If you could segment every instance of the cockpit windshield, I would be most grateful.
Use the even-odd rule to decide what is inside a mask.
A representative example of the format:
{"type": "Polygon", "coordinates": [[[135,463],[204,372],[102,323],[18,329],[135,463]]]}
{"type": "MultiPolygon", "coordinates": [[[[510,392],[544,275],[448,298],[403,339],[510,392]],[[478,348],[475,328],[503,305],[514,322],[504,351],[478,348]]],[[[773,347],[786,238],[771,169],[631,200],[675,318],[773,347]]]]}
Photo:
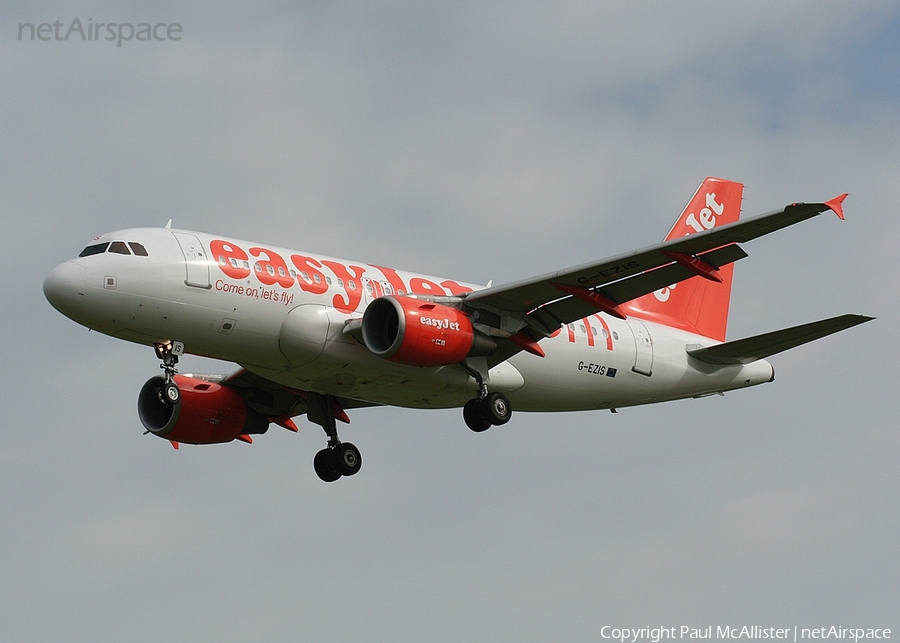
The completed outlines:
{"type": "Polygon", "coordinates": [[[132,253],[137,256],[148,256],[148,252],[142,244],[135,242],[130,242],[126,243],[122,241],[114,241],[95,244],[87,246],[78,256],[82,258],[107,252],[124,255],[131,255],[132,253]]]}
{"type": "Polygon", "coordinates": [[[77,256],[81,257],[85,257],[104,253],[110,244],[107,242],[88,246],[77,256]]]}

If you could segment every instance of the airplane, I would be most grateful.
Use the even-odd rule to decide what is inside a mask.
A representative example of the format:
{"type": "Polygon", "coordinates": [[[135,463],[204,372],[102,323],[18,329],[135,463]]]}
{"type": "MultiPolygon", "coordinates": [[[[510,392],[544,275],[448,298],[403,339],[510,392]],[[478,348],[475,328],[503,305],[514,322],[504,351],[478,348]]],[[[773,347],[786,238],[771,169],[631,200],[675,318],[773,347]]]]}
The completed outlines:
{"type": "Polygon", "coordinates": [[[775,372],[766,357],[874,319],[865,315],[848,314],[737,340],[725,341],[734,264],[747,255],[739,245],[831,210],[842,220],[845,194],[821,203],[797,203],[747,219],[740,219],[743,184],[709,176],[703,181],[661,244],[504,285],[474,284],[172,227],[124,229],[95,237],[78,256],[55,267],[42,283],[46,298],[59,312],[94,331],[154,348],[163,373],[149,379],[138,395],[138,415],[146,431],[178,445],[248,442],[274,424],[297,432],[293,418],[303,414],[326,432],[327,445],[314,456],[314,471],[325,483],[358,473],[363,462],[357,446],[339,439],[336,421],[349,423],[348,409],[384,405],[421,409],[461,408],[465,424],[475,433],[509,422],[513,411],[538,412],[605,410],[716,394],[773,381],[775,372]],[[185,353],[234,362],[240,367],[229,375],[178,373],[176,364],[185,353]]]}

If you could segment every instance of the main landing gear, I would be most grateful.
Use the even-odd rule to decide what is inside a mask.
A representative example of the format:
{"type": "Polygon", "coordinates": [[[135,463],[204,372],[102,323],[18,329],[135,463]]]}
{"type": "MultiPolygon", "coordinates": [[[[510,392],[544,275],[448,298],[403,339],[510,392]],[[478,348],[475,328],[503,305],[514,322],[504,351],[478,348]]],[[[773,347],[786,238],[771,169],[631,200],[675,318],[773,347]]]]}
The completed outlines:
{"type": "Polygon", "coordinates": [[[180,357],[184,352],[184,344],[179,341],[154,344],[157,357],[163,362],[159,367],[165,371],[165,382],[158,394],[161,401],[170,406],[176,406],[180,400],[180,391],[177,385],[174,381],[174,376],[177,372],[175,366],[178,362],[180,357]]]}
{"type": "Polygon", "coordinates": [[[318,476],[325,482],[333,482],[344,476],[353,476],[360,470],[362,462],[360,452],[353,444],[340,441],[337,433],[335,411],[343,415],[343,410],[337,405],[333,397],[310,392],[307,402],[307,418],[312,422],[321,426],[328,436],[328,446],[317,453],[314,458],[314,468],[318,476]]]}
{"type": "Polygon", "coordinates": [[[507,423],[512,415],[512,408],[508,399],[503,393],[496,392],[490,393],[483,379],[479,376],[479,397],[470,400],[463,406],[463,416],[466,424],[472,431],[482,432],[495,425],[501,425],[507,423]]]}

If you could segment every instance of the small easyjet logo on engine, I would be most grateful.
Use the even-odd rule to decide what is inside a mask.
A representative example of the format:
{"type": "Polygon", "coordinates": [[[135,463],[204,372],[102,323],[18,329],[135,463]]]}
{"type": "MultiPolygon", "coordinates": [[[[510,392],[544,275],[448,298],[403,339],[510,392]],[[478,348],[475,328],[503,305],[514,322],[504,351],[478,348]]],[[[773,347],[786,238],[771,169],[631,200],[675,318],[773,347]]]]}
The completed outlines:
{"type": "Polygon", "coordinates": [[[424,316],[420,316],[420,322],[422,325],[431,326],[440,329],[444,329],[456,331],[460,331],[461,330],[459,322],[452,322],[445,318],[441,319],[433,318],[424,316]]]}

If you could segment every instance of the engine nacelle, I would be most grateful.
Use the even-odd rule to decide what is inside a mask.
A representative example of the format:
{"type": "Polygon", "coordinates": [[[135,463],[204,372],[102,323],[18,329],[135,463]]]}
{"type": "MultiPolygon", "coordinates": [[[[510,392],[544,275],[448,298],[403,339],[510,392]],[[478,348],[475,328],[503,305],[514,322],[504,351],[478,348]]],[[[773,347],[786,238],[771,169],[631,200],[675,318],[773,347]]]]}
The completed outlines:
{"type": "Polygon", "coordinates": [[[268,428],[269,422],[266,417],[248,408],[242,397],[234,390],[226,386],[181,375],[175,375],[174,380],[181,394],[180,401],[172,406],[163,401],[161,393],[165,380],[163,376],[156,376],[147,381],[140,392],[138,402],[138,413],[143,426],[154,435],[176,442],[191,444],[209,444],[229,442],[244,434],[263,434],[268,428]]]}
{"type": "Polygon", "coordinates": [[[467,315],[456,308],[406,297],[389,295],[375,299],[367,308],[362,319],[362,335],[365,345],[374,354],[391,361],[414,366],[436,366],[458,364],[469,355],[489,355],[496,347],[495,342],[485,335],[475,331],[467,315]]]}

